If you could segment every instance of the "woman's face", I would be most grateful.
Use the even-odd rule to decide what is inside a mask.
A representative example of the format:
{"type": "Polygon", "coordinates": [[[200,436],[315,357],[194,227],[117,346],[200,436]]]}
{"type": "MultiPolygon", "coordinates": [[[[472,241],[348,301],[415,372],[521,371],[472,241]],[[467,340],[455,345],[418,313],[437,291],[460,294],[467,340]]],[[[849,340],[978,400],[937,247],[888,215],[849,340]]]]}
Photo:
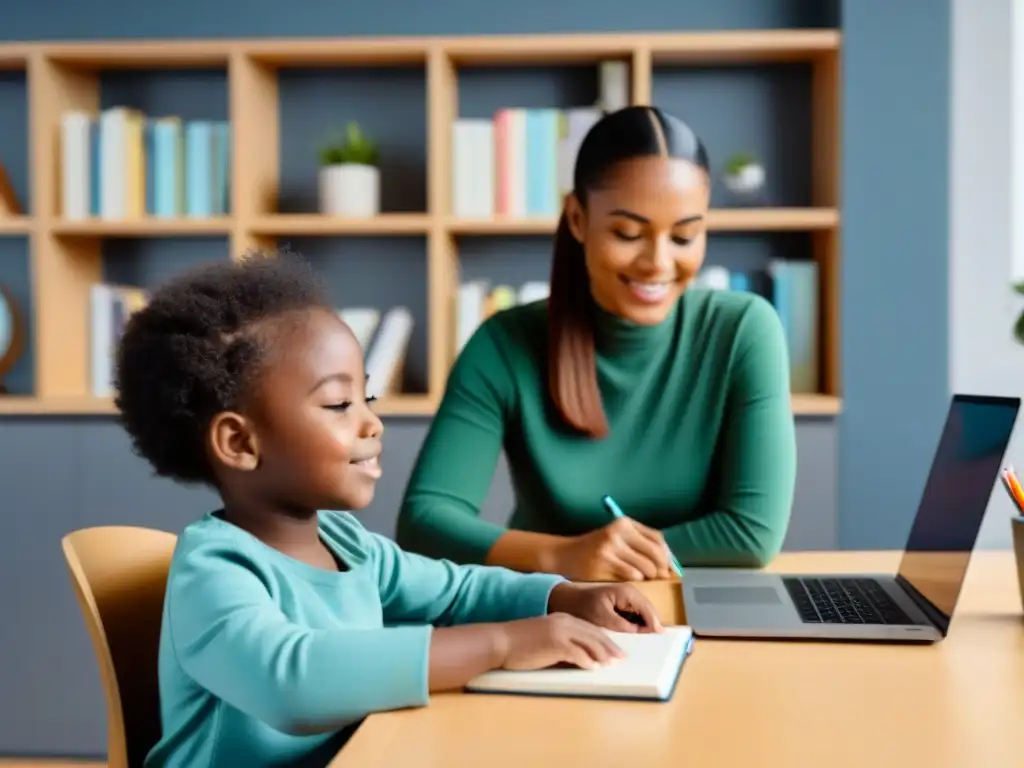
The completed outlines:
{"type": "Polygon", "coordinates": [[[678,298],[698,273],[704,260],[706,244],[706,224],[710,194],[707,173],[688,161],[652,156],[624,161],[611,170],[598,189],[588,190],[586,211],[573,196],[567,203],[567,218],[572,235],[583,245],[592,294],[597,304],[607,311],[635,323],[647,325],[659,324],[667,317],[678,298]]]}

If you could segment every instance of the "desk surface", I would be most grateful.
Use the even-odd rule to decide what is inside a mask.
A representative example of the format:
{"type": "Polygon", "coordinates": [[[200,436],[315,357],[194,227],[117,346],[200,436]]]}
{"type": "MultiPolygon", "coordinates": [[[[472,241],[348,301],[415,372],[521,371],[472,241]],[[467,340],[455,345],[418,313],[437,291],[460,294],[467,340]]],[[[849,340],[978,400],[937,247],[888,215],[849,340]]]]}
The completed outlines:
{"type": "MultiPolygon", "coordinates": [[[[1012,552],[980,552],[975,554],[948,638],[932,646],[877,646],[849,644],[697,640],[672,701],[666,704],[541,698],[452,693],[433,696],[428,707],[371,716],[332,763],[332,768],[354,768],[371,765],[428,768],[548,768],[621,766],[727,768],[752,765],[845,768],[849,766],[900,766],[1014,768],[1024,767],[1024,619],[1012,552]]],[[[780,555],[770,570],[893,572],[899,560],[895,553],[796,553],[780,555]]],[[[677,623],[684,619],[677,584],[641,584],[666,620],[677,623]]]]}

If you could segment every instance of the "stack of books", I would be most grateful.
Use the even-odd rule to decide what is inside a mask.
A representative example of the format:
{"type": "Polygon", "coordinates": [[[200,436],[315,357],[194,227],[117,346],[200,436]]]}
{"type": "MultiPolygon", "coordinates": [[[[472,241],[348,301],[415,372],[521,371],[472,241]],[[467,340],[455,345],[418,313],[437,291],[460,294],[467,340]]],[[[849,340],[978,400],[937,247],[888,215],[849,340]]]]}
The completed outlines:
{"type": "Polygon", "coordinates": [[[98,117],[82,111],[68,111],[62,115],[60,145],[61,171],[61,215],[66,220],[100,219],[105,220],[139,219],[147,216],[164,219],[213,217],[227,214],[230,210],[231,145],[230,126],[226,121],[185,120],[174,116],[150,118],[139,111],[125,107],[114,107],[103,111],[98,117]]]}

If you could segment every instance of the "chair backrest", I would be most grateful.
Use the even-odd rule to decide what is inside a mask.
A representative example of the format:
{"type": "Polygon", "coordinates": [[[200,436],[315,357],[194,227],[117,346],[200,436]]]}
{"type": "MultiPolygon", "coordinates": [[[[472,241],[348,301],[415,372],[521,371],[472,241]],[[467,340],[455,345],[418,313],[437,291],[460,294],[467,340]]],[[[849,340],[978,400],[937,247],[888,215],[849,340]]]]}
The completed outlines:
{"type": "Polygon", "coordinates": [[[167,532],[135,527],[98,527],[74,531],[63,538],[62,547],[77,598],[96,654],[107,703],[108,737],[108,768],[137,768],[161,734],[158,681],[158,651],[164,598],[169,569],[177,537],[167,532]]]}

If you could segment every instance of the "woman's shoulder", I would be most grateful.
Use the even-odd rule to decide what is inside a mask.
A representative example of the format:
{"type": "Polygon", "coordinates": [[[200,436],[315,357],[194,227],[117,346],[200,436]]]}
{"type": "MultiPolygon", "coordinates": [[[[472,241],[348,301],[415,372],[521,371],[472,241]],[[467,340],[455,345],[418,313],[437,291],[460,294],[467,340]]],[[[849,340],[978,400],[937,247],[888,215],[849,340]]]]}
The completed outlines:
{"type": "Polygon", "coordinates": [[[786,340],[779,315],[769,300],[754,292],[699,288],[688,290],[685,294],[680,340],[683,345],[700,350],[700,355],[694,358],[701,360],[701,364],[726,372],[731,371],[736,360],[745,358],[751,349],[759,349],[776,356],[786,354],[786,340]]]}
{"type": "Polygon", "coordinates": [[[684,295],[684,322],[688,319],[697,323],[708,333],[725,335],[730,338],[770,325],[778,325],[780,321],[774,306],[764,297],[755,292],[699,288],[691,288],[684,295]]]}

